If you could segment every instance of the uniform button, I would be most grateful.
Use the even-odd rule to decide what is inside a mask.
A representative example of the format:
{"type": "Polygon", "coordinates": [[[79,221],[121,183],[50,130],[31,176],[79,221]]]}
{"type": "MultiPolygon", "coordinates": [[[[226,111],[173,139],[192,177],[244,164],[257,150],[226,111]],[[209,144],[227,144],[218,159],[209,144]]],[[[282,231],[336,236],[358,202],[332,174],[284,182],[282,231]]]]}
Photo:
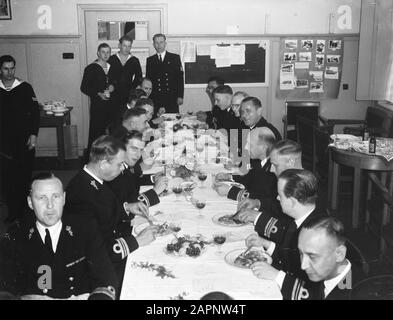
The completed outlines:
{"type": "Polygon", "coordinates": [[[166,76],[169,76],[167,75],[169,74],[165,73],[166,76]]]}
{"type": "Polygon", "coordinates": [[[43,288],[43,292],[45,295],[48,291],[49,290],[45,288],[44,290],[43,288]]]}
{"type": "Polygon", "coordinates": [[[75,279],[73,277],[69,277],[69,280],[72,281],[75,279]]]}
{"type": "Polygon", "coordinates": [[[73,290],[74,288],[75,287],[70,287],[70,290],[73,290]]]}

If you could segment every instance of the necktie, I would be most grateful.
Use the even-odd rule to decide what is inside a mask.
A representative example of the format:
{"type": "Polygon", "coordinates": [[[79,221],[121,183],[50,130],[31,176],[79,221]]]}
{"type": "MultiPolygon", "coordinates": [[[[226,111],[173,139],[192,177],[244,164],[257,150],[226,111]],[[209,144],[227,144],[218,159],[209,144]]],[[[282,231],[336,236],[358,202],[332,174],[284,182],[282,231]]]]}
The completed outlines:
{"type": "Polygon", "coordinates": [[[52,243],[52,242],[49,230],[46,227],[45,231],[46,235],[45,236],[45,246],[52,255],[54,254],[52,243]]]}
{"type": "Polygon", "coordinates": [[[159,62],[162,63],[163,61],[162,60],[162,56],[161,55],[157,55],[159,56],[159,62]]]}

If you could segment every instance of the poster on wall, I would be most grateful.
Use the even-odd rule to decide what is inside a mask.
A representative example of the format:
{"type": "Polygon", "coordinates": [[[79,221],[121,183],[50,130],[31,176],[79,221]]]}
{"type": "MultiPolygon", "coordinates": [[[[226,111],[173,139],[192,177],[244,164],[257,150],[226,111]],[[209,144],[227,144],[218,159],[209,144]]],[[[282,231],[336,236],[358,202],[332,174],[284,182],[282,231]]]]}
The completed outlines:
{"type": "Polygon", "coordinates": [[[339,92],[341,79],[344,44],[342,38],[337,36],[320,36],[316,37],[301,36],[295,37],[282,38],[280,42],[280,61],[279,82],[276,93],[276,98],[303,99],[313,98],[318,99],[337,99],[339,92]]]}

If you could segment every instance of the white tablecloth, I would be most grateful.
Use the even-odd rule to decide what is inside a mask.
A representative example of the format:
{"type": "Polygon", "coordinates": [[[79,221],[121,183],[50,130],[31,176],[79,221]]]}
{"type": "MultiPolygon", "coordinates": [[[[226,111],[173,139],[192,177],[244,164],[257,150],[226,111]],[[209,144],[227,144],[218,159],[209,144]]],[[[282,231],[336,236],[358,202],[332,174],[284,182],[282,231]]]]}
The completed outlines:
{"type": "MultiPolygon", "coordinates": [[[[218,255],[216,246],[208,245],[206,250],[197,258],[172,256],[166,254],[163,249],[173,240],[174,236],[170,235],[159,237],[152,243],[137,250],[129,255],[122,287],[121,299],[139,300],[198,299],[208,292],[215,291],[223,291],[235,299],[255,300],[270,299],[281,299],[281,293],[274,281],[261,280],[254,276],[250,269],[240,269],[227,264],[224,259],[226,253],[239,248],[245,248],[244,238],[253,232],[253,226],[249,225],[241,227],[224,227],[213,223],[212,218],[218,214],[230,214],[235,212],[237,203],[220,196],[211,188],[211,175],[209,174],[204,188],[197,187],[194,191],[194,199],[206,199],[206,206],[202,211],[202,217],[198,217],[198,210],[181,195],[178,202],[173,193],[161,198],[161,203],[151,208],[149,213],[159,222],[179,222],[181,229],[178,236],[185,234],[192,235],[200,234],[210,240],[215,233],[227,233],[227,240],[222,247],[223,254],[218,255]],[[173,277],[160,277],[155,270],[158,266],[163,266],[170,272],[173,277]],[[142,268],[141,264],[145,264],[154,266],[142,268]],[[156,215],[159,211],[163,212],[156,215]]],[[[206,166],[205,170],[211,172],[224,171],[216,166],[206,166]]]]}

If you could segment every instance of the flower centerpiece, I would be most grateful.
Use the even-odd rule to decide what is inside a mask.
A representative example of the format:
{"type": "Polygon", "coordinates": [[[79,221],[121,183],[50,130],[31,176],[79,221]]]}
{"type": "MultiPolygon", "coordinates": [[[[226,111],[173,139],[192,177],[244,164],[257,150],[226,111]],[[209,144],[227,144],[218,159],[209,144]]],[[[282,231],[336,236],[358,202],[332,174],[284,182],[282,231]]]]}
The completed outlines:
{"type": "Polygon", "coordinates": [[[179,177],[185,180],[190,180],[190,179],[193,175],[197,165],[196,161],[195,156],[194,154],[187,153],[187,150],[185,146],[182,153],[180,157],[174,159],[173,165],[173,169],[170,173],[175,177],[179,177]]]}

